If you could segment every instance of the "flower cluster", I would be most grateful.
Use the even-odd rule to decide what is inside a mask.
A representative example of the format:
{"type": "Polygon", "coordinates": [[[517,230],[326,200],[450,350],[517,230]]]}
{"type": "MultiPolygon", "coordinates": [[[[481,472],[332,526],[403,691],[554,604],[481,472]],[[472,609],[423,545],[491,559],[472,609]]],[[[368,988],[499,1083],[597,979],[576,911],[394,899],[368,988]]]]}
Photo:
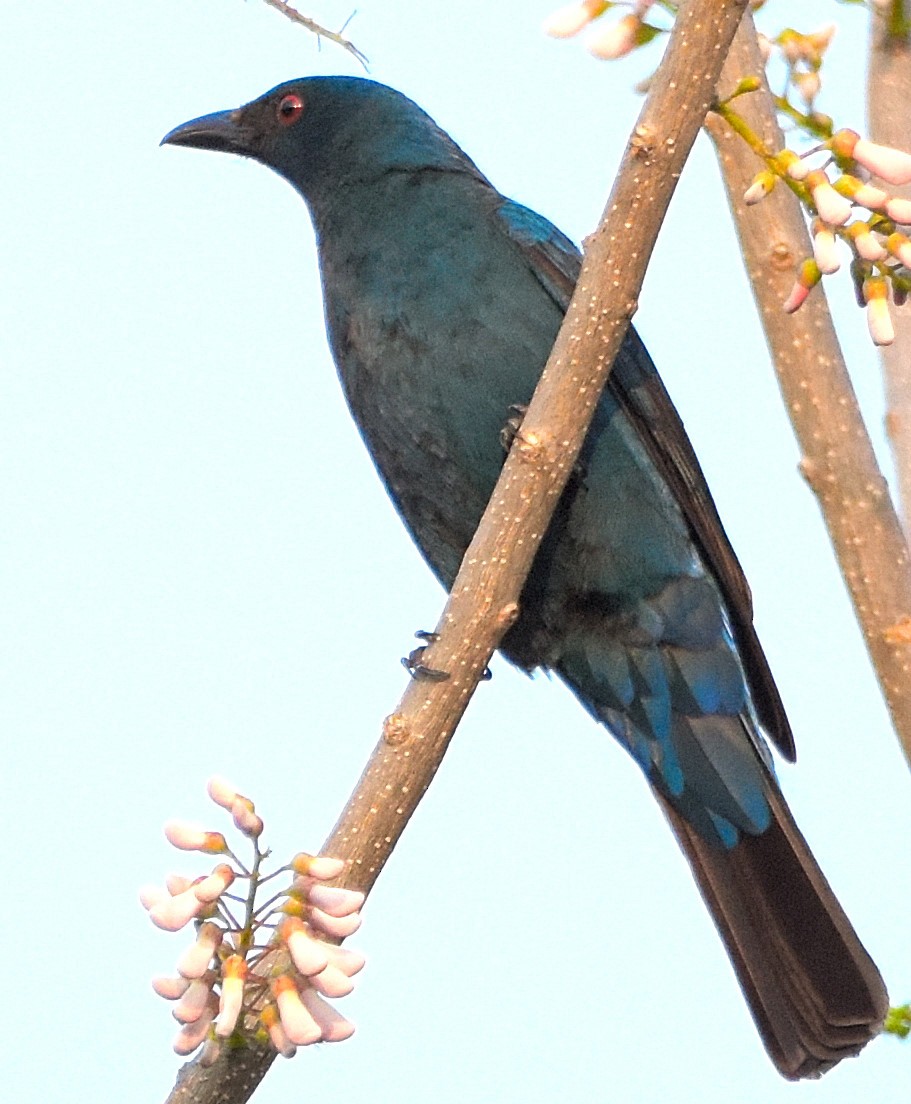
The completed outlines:
{"type": "Polygon", "coordinates": [[[824,56],[837,30],[833,23],[813,32],[803,33],[791,28],[783,29],[773,40],[759,34],[760,48],[767,63],[777,56],[784,63],[786,70],[786,96],[792,89],[808,111],[812,110],[821,87],[821,72],[824,56]]]}
{"type": "Polygon", "coordinates": [[[364,966],[364,956],[336,944],[359,929],[364,894],[323,884],[344,872],[345,861],[300,852],[290,863],[264,876],[261,866],[270,854],[259,845],[264,825],[250,800],[218,776],[207,784],[211,800],[230,813],[237,829],[253,847],[253,862],[247,867],[230,849],[224,835],[181,821],[168,821],[165,836],[177,849],[221,857],[211,873],[194,879],[170,874],[164,886],[143,887],[139,896],[153,923],[166,931],[178,931],[194,920],[197,940],[178,957],[176,977],[158,977],[152,983],[157,994],[173,1002],[173,1017],[182,1025],[173,1043],[176,1053],[187,1056],[202,1046],[201,1063],[214,1063],[225,1040],[270,1042],[281,1055],[291,1057],[299,1046],[347,1039],[355,1028],[324,999],[343,997],[353,990],[353,978],[364,966]],[[285,872],[291,883],[260,904],[257,900],[261,887],[285,872]]]}
{"type": "Polygon", "coordinates": [[[889,295],[896,306],[902,306],[911,290],[911,240],[905,230],[911,227],[911,201],[868,183],[870,173],[891,186],[911,185],[911,154],[871,142],[850,129],[839,130],[801,157],[789,149],[767,158],[768,167],[757,175],[743,198],[748,205],[761,201],[781,179],[787,182],[813,213],[813,257],[802,262],[793,288],[783,307],[791,313],[801,306],[823,275],[835,273],[840,268],[839,243],[846,245],[851,255],[851,272],[859,304],[866,307],[869,332],[876,345],[890,345],[895,336],[889,309],[889,295]]]}
{"type": "MultiPolygon", "coordinates": [[[[585,46],[591,54],[602,59],[613,59],[625,56],[638,47],[646,44],[662,32],[661,28],[646,22],[646,17],[655,0],[638,0],[634,3],[625,5],[632,8],[631,12],[618,20],[599,27],[586,35],[585,46]]],[[[577,35],[607,11],[620,5],[610,0],[579,0],[553,12],[543,23],[544,32],[553,37],[566,38],[577,35]]]]}

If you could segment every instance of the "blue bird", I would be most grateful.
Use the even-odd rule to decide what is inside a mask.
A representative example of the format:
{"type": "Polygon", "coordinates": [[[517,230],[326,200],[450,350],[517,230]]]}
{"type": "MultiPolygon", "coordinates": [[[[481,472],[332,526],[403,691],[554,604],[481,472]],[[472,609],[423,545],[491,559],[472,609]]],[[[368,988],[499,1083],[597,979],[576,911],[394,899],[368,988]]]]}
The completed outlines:
{"type": "MultiPolygon", "coordinates": [[[[883,981],[814,860],[778,788],[765,735],[791,760],[795,750],[787,718],[752,624],[751,596],[677,413],[638,334],[630,327],[578,461],[523,591],[521,616],[503,642],[503,654],[524,670],[543,668],[559,673],[589,713],[624,745],[641,767],[678,840],[725,945],[765,1046],[783,1077],[815,1077],[859,1050],[879,1031],[888,1005],[883,981]]],[[[329,338],[348,406],[406,527],[443,585],[450,587],[504,462],[501,434],[511,406],[528,403],[567,308],[582,263],[576,247],[546,219],[500,195],[464,152],[416,104],[390,88],[361,78],[317,77],[284,83],[246,106],[193,120],[167,134],[164,143],[231,152],[256,159],[282,175],[305,198],[316,232],[329,338]]]]}

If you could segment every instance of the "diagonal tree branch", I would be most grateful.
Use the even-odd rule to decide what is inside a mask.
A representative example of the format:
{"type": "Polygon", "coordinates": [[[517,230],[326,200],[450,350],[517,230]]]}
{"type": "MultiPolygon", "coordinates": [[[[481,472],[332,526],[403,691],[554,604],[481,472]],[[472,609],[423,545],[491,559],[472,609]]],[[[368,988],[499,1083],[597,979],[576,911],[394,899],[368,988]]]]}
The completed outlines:
{"type": "MultiPolygon", "coordinates": [[[[570,475],[613,362],[632,317],[654,243],[683,166],[713,100],[722,65],[748,0],[688,0],[681,7],[665,54],[628,145],[621,169],[597,231],[587,240],[583,269],[563,326],[479,528],[467,552],[427,656],[430,666],[452,673],[446,681],[411,681],[395,712],[384,721],[382,737],[323,851],[350,861],[341,883],[367,892],[371,888],[437,770],[454,731],[496,647],[517,616],[519,595],[555,506],[570,475]]],[[[176,1104],[241,1104],[250,1097],[276,1056],[270,1050],[251,1048],[229,1052],[208,1070],[195,1063],[186,1066],[169,1100],[176,1104]]]]}
{"type": "MultiPolygon", "coordinates": [[[[906,149],[911,141],[911,0],[891,0],[887,10],[871,5],[867,89],[867,109],[871,139],[881,144],[906,149]]],[[[887,403],[886,427],[891,441],[896,468],[899,502],[906,534],[911,532],[911,311],[906,308],[892,311],[896,341],[880,350],[887,403]]],[[[911,186],[886,185],[891,193],[911,198],[911,186]]]]}
{"type": "MultiPolygon", "coordinates": [[[[757,206],[747,208],[742,199],[759,166],[756,157],[716,114],[706,122],[717,151],[746,266],[786,407],[802,450],[801,471],[816,496],[906,758],[911,762],[911,648],[902,627],[911,625],[911,578],[907,545],[864,426],[821,286],[816,288],[798,312],[788,316],[781,308],[793,284],[796,264],[813,252],[800,204],[787,188],[778,187],[757,206]]],[[[729,94],[741,78],[765,73],[751,17],[746,16],[722,71],[721,95],[729,94]]],[[[762,90],[739,98],[737,111],[773,151],[785,146],[767,85],[762,90]]]]}

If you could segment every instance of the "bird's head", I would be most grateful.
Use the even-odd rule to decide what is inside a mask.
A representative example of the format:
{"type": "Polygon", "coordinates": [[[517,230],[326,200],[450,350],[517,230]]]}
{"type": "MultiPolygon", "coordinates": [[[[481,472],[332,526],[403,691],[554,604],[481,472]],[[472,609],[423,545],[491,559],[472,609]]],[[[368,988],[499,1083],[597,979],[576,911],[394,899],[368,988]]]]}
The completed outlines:
{"type": "Polygon", "coordinates": [[[421,108],[402,94],[386,86],[365,79],[348,77],[314,77],[285,82],[243,107],[204,116],[180,125],[165,136],[161,143],[230,152],[258,160],[288,179],[312,204],[322,193],[343,183],[371,182],[389,171],[431,168],[481,175],[470,160],[421,108]]]}

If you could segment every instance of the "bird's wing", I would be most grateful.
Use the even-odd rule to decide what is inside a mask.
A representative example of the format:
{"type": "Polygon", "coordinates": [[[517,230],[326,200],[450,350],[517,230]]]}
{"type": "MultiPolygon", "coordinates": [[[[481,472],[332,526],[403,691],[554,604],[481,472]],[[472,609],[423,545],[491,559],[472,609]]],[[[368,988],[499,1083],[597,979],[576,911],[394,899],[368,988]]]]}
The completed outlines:
{"type": "MultiPolygon", "coordinates": [[[[791,729],[766,659],[753,627],[751,591],[725,532],[698,461],[681,420],[646,349],[631,325],[607,383],[609,390],[637,432],[651,459],[674,495],[703,558],[721,587],[760,721],[782,754],[792,762],[796,753],[791,729]]],[[[534,275],[565,313],[581,270],[581,256],[576,246],[544,217],[507,199],[496,211],[509,237],[518,246],[534,275]]]]}

